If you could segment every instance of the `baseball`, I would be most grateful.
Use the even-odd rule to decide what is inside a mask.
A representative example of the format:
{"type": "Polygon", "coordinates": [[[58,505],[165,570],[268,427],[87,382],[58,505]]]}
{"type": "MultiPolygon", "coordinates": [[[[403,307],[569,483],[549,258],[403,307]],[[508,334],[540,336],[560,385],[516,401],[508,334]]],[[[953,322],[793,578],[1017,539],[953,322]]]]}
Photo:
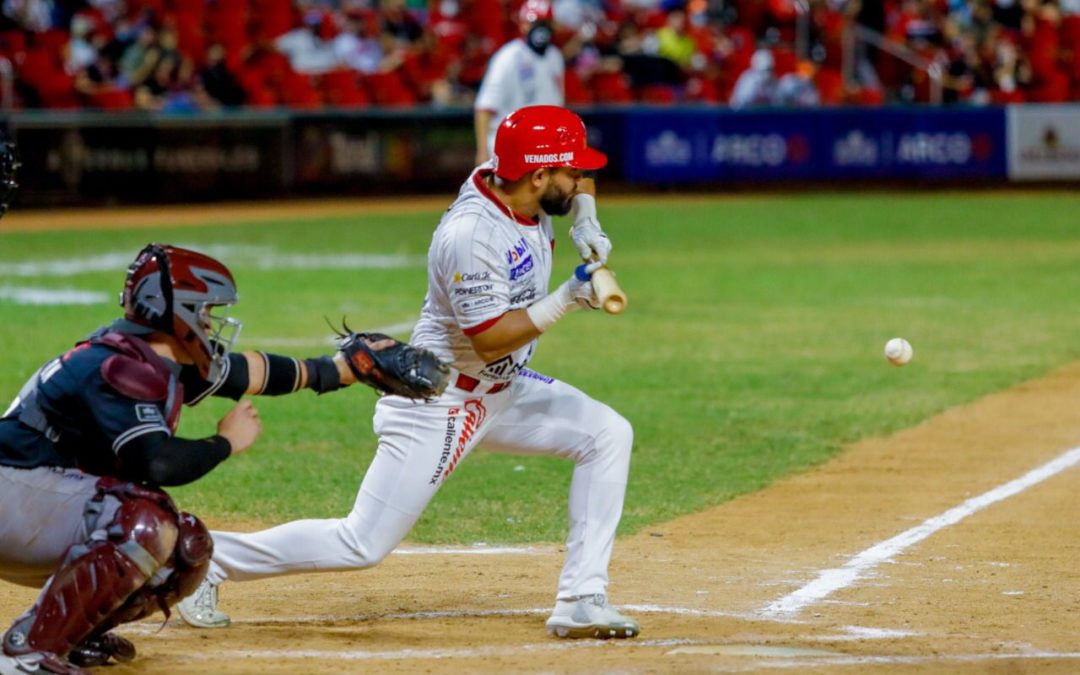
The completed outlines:
{"type": "Polygon", "coordinates": [[[903,366],[910,362],[913,356],[913,349],[910,343],[906,340],[899,337],[888,340],[885,346],[884,353],[887,360],[895,366],[903,366]]]}

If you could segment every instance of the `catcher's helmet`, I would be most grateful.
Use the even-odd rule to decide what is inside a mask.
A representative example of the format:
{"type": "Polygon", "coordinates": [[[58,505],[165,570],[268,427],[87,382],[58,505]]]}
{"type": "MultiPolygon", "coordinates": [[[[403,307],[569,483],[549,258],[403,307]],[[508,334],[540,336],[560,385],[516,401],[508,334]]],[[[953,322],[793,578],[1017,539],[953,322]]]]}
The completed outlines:
{"type": "Polygon", "coordinates": [[[521,108],[508,115],[496,131],[493,158],[495,174],[504,179],[513,181],[538,168],[570,167],[588,170],[600,169],[606,165],[607,157],[603,153],[588,147],[584,123],[578,115],[567,109],[558,106],[538,105],[521,108]]]}
{"type": "Polygon", "coordinates": [[[553,21],[553,9],[551,0],[526,0],[521,6],[519,10],[519,20],[528,23],[534,23],[540,21],[553,21]]]}
{"type": "Polygon", "coordinates": [[[239,298],[232,273],[218,260],[197,252],[164,244],[148,244],[129,267],[120,300],[127,320],[173,336],[190,357],[205,378],[216,382],[222,371],[226,358],[236,341],[242,324],[238,320],[211,314],[211,308],[232,306],[239,298]]]}

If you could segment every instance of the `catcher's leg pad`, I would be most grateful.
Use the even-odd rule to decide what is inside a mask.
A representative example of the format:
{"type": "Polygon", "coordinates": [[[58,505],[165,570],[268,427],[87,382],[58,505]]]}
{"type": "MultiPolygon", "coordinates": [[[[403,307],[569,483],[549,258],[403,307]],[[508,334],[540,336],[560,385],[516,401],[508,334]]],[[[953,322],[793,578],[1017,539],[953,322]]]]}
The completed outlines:
{"type": "Polygon", "coordinates": [[[149,581],[173,555],[178,537],[177,515],[160,501],[134,497],[122,501],[106,530],[107,539],[73,546],[31,610],[16,621],[4,636],[3,651],[12,657],[41,651],[64,658],[74,646],[93,634],[101,632],[100,627],[136,591],[149,581]]]}
{"type": "Polygon", "coordinates": [[[208,572],[213,550],[212,538],[206,526],[196,517],[183,511],[178,518],[179,534],[174,554],[155,576],[128,597],[124,603],[98,627],[96,634],[109,630],[121,624],[142,619],[152,614],[159,609],[169,618],[169,608],[184,598],[194,593],[208,572]]]}

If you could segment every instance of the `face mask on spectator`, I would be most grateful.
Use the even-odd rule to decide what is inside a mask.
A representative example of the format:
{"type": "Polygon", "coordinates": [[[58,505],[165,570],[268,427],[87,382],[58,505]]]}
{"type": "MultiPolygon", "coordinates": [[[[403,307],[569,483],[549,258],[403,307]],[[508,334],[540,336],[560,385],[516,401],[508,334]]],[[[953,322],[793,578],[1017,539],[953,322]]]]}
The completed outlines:
{"type": "Polygon", "coordinates": [[[547,22],[536,22],[529,30],[526,35],[526,41],[529,47],[539,55],[543,55],[550,44],[552,40],[552,28],[547,22]]]}

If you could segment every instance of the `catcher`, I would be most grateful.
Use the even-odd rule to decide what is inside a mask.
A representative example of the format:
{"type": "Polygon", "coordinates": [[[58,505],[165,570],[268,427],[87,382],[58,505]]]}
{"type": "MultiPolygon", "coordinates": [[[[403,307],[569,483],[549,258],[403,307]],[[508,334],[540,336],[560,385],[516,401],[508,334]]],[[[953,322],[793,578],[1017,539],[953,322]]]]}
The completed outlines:
{"type": "Polygon", "coordinates": [[[206,575],[213,549],[212,537],[198,518],[179,510],[163,488],[195,481],[230,456],[244,452],[261,433],[258,413],[250,401],[241,401],[219,421],[215,435],[195,440],[175,436],[182,404],[195,405],[211,394],[239,400],[244,394],[283,395],[307,388],[321,394],[361,381],[385,392],[416,398],[437,396],[445,388],[447,369],[433,355],[382,335],[344,334],[338,354],[302,360],[258,352],[231,352],[242,324],[224,313],[238,298],[233,276],[221,262],[199,253],[170,245],[150,244],[130,264],[121,297],[125,317],[90,335],[69,351],[45,364],[31,377],[0,420],[0,579],[42,589],[36,603],[3,635],[0,675],[42,672],[68,675],[86,672],[82,668],[135,658],[134,645],[110,629],[168,608],[195,590],[206,575]]]}

